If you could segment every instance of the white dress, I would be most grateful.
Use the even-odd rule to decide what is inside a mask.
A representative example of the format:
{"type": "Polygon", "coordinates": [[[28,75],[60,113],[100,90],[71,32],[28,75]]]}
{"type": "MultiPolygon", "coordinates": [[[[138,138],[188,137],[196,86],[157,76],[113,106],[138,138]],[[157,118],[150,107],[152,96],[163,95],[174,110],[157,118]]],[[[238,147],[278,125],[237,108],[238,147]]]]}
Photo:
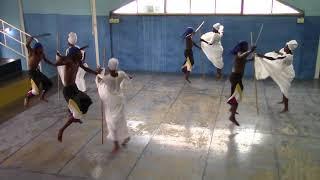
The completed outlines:
{"type": "Polygon", "coordinates": [[[295,76],[295,73],[293,65],[293,55],[291,54],[286,54],[282,48],[279,52],[283,54],[281,55],[280,55],[275,52],[270,52],[265,54],[265,56],[276,58],[285,56],[285,58],[284,59],[274,60],[272,61],[267,59],[261,58],[256,56],[255,59],[254,66],[255,64],[255,75],[257,80],[265,79],[269,77],[270,76],[275,82],[279,87],[282,93],[287,97],[288,97],[288,92],[291,85],[291,83],[295,76]]]}
{"type": "Polygon", "coordinates": [[[113,77],[109,74],[103,76],[104,72],[103,72],[97,76],[96,81],[97,86],[99,95],[102,101],[104,106],[104,110],[105,118],[107,124],[108,130],[108,134],[107,138],[113,141],[120,141],[120,142],[129,137],[128,129],[125,114],[125,98],[121,88],[123,82],[130,79],[129,78],[126,73],[122,71],[118,71],[118,77],[113,77]],[[101,79],[100,81],[97,79],[101,79]]]}
{"type": "Polygon", "coordinates": [[[221,33],[207,32],[201,36],[201,40],[202,39],[206,41],[210,44],[204,43],[206,42],[201,42],[201,47],[204,53],[212,64],[216,67],[220,69],[222,69],[224,65],[223,60],[223,48],[221,43],[221,39],[223,35],[222,31],[221,33]]]}

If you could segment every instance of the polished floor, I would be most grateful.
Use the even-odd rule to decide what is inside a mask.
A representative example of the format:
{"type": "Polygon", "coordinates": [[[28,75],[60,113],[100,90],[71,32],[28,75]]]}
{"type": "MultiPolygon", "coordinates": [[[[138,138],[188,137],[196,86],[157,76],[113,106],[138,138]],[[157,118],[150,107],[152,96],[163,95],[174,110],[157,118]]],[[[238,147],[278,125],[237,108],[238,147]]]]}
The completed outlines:
{"type": "Polygon", "coordinates": [[[320,180],[320,83],[316,81],[295,81],[290,91],[290,112],[283,114],[278,114],[283,106],[277,104],[281,96],[279,89],[272,81],[257,82],[259,115],[257,111],[254,81],[248,79],[244,80],[245,88],[244,98],[239,108],[240,115],[236,116],[242,126],[236,127],[228,121],[228,106],[225,101],[230,92],[230,85],[227,79],[217,81],[210,77],[203,78],[195,76],[191,78],[192,84],[185,83],[181,75],[167,74],[145,74],[137,73],[131,85],[126,88],[127,104],[127,114],[128,124],[132,138],[127,148],[123,149],[115,156],[109,155],[112,145],[110,141],[106,140],[101,145],[101,108],[92,76],[87,81],[90,85],[89,94],[94,101],[82,125],[75,124],[66,131],[63,144],[56,141],[58,130],[66,120],[66,106],[62,95],[54,94],[49,98],[50,102],[37,104],[0,125],[0,180],[14,180],[18,179],[31,180],[40,179],[67,180],[71,179],[154,180],[261,180],[320,180]]]}

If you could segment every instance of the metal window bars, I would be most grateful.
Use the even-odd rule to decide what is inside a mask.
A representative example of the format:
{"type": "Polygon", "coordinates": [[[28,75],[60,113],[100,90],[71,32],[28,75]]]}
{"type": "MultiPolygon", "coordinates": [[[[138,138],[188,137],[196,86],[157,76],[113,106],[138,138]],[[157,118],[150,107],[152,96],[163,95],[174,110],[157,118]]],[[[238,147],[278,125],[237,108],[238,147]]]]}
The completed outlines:
{"type": "MultiPolygon", "coordinates": [[[[33,37],[31,35],[23,31],[9,23],[1,19],[0,20],[1,25],[0,29],[0,33],[3,34],[3,42],[0,41],[0,45],[1,45],[9,49],[19,55],[25,58],[27,57],[27,52],[25,48],[24,48],[26,44],[24,39],[23,36],[29,37],[33,37]],[[6,32],[5,28],[10,28],[17,31],[19,33],[19,37],[18,39],[10,34],[11,33],[6,32]],[[20,51],[9,45],[11,44],[8,44],[8,40],[12,40],[20,44],[21,47],[20,51]]],[[[39,42],[37,38],[35,38],[33,39],[37,42],[39,42]]]]}

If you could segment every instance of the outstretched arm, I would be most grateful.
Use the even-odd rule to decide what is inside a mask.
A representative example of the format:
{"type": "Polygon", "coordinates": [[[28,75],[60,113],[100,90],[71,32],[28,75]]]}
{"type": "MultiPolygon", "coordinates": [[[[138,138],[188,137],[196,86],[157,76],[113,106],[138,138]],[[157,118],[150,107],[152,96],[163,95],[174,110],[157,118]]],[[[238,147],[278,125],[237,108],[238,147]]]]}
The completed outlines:
{"type": "Polygon", "coordinates": [[[280,59],[284,59],[285,57],[286,56],[280,57],[275,58],[267,56],[261,54],[257,54],[258,57],[264,58],[272,61],[275,60],[280,59]]]}
{"type": "Polygon", "coordinates": [[[99,73],[103,70],[100,68],[99,68],[95,71],[89,68],[84,66],[83,63],[80,63],[80,67],[86,71],[86,72],[96,75],[101,74],[99,73]]]}
{"type": "Polygon", "coordinates": [[[55,64],[51,62],[51,61],[47,59],[45,54],[43,54],[43,59],[46,63],[50,65],[55,66],[55,64]]]}
{"type": "Polygon", "coordinates": [[[193,45],[199,49],[201,49],[201,47],[196,44],[196,43],[192,41],[193,45]]]}
{"type": "Polygon", "coordinates": [[[59,57],[57,61],[55,61],[57,62],[53,64],[56,66],[61,66],[66,65],[73,62],[70,62],[72,61],[68,59],[64,56],[62,56],[58,51],[56,55],[57,56],[59,57]]]}

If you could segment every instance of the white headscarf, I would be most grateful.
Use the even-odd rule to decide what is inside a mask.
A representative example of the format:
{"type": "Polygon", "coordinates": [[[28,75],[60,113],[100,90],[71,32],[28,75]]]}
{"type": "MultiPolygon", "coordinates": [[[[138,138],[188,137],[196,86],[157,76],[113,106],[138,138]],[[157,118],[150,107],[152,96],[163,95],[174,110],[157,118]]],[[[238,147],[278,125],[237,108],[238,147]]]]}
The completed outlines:
{"type": "Polygon", "coordinates": [[[73,32],[70,32],[68,35],[68,42],[73,45],[75,45],[77,42],[77,34],[73,32]]]}
{"type": "Polygon", "coordinates": [[[108,64],[108,68],[111,70],[117,70],[118,69],[118,65],[119,63],[118,59],[114,58],[110,58],[112,59],[109,59],[108,64]]]}
{"type": "Polygon", "coordinates": [[[298,46],[298,44],[296,40],[292,40],[286,43],[286,44],[291,51],[294,51],[298,46]]]}
{"type": "Polygon", "coordinates": [[[217,23],[213,25],[213,28],[217,30],[218,31],[219,31],[221,24],[219,23],[217,23]]]}

